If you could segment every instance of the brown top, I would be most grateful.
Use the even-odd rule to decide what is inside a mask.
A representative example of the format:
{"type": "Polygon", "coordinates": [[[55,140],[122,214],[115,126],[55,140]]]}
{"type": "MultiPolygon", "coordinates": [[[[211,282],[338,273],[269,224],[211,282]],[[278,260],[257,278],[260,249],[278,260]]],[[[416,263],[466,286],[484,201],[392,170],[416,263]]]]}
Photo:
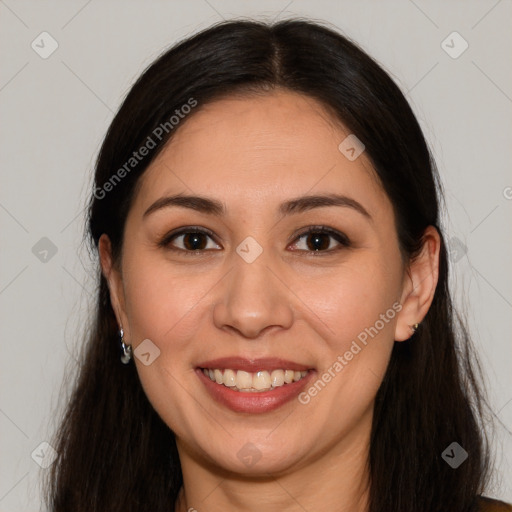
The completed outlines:
{"type": "Polygon", "coordinates": [[[480,496],[479,499],[480,506],[479,511],[484,512],[512,512],[512,505],[498,500],[482,496],[480,496]]]}

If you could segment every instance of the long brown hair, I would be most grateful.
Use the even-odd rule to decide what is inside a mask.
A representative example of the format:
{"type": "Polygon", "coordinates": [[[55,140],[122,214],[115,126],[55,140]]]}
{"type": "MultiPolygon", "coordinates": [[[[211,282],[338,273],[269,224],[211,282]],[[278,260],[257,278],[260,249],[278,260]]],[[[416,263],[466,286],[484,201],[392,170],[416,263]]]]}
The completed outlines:
{"type": "MultiPolygon", "coordinates": [[[[467,330],[454,309],[448,286],[449,261],[439,217],[442,190],[436,167],[418,123],[403,94],[385,71],[353,42],[324,24],[302,20],[288,20],[274,24],[236,20],[219,23],[175,45],[150,65],[133,86],[108,129],[96,163],[94,190],[90,199],[87,232],[94,252],[103,233],[110,237],[115,262],[120,262],[125,221],[137,189],[138,179],[176,131],[171,127],[157,138],[154,131],[192,98],[201,106],[223,96],[280,87],[301,93],[321,102],[362,141],[394,209],[400,249],[409,261],[417,255],[426,226],[436,226],[441,236],[439,279],[432,306],[412,340],[395,344],[389,366],[376,397],[370,449],[370,512],[467,512],[474,509],[476,496],[482,492],[489,472],[488,442],[482,428],[484,402],[479,381],[480,370],[473,354],[467,330]],[[443,460],[441,453],[455,441],[470,455],[456,470],[443,460]],[[150,136],[156,142],[149,155],[113,179],[150,136]]],[[[72,395],[54,442],[58,455],[49,475],[47,501],[52,512],[146,512],[170,511],[183,481],[174,434],[153,409],[143,391],[134,364],[121,365],[118,329],[106,284],[98,263],[96,311],[72,395]]]]}

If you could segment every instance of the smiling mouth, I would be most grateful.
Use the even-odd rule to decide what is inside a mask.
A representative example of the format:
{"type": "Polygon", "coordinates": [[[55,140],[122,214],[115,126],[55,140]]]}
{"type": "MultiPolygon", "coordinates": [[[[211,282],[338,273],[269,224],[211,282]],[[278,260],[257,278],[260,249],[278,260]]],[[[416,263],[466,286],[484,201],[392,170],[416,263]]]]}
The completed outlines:
{"type": "Polygon", "coordinates": [[[235,391],[252,393],[270,391],[301,380],[306,377],[309,371],[299,371],[279,369],[272,370],[271,372],[267,371],[248,372],[241,370],[223,369],[201,368],[201,370],[211,381],[235,391]]]}

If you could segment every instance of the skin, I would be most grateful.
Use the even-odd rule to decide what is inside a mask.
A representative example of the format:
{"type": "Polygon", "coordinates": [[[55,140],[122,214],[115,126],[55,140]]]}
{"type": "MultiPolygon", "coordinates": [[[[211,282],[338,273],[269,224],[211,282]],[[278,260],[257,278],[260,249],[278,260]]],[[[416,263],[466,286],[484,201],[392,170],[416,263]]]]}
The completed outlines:
{"type": "Polygon", "coordinates": [[[337,148],[349,133],[314,99],[279,89],[259,96],[231,97],[203,106],[181,124],[173,139],[146,171],[127,218],[121,263],[113,264],[108,236],[102,235],[99,247],[102,270],[109,283],[112,304],[127,341],[134,349],[147,338],[160,349],[160,356],[147,366],[134,356],[141,383],[154,408],[176,435],[185,483],[175,510],[243,511],[368,511],[368,454],[374,399],[383,378],[394,343],[411,337],[411,325],[421,322],[431,305],[438,279],[439,233],[428,226],[421,255],[405,266],[400,256],[392,206],[364,153],[351,162],[337,148]],[[200,362],[224,356],[279,357],[308,365],[321,376],[367,327],[371,326],[397,302],[403,307],[325,387],[305,405],[295,399],[276,410],[261,414],[235,413],[210,398],[194,370],[200,362]],[[277,209],[280,202],[301,196],[336,192],[351,197],[363,205],[373,220],[348,207],[327,206],[282,217],[277,209]],[[144,212],[159,198],[178,193],[207,196],[224,202],[227,212],[222,218],[177,206],[159,209],[144,218],[144,212]],[[197,225],[211,230],[216,237],[201,236],[202,252],[186,256],[186,237],[178,236],[164,248],[157,244],[172,229],[197,225]],[[321,224],[345,234],[352,243],[347,247],[325,234],[322,249],[313,254],[314,236],[299,237],[304,228],[321,224]],[[235,249],[249,235],[264,249],[253,263],[244,262],[235,249]],[[249,467],[236,454],[250,441],[262,457],[249,467]]]}

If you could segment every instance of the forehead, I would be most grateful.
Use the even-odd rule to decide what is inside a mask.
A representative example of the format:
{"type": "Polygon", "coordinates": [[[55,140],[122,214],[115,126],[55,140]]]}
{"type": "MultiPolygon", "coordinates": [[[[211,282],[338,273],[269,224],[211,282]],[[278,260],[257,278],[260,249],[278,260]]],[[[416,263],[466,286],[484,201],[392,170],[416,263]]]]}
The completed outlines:
{"type": "Polygon", "coordinates": [[[260,200],[276,195],[276,199],[300,194],[335,191],[370,196],[368,208],[378,215],[378,208],[390,208],[384,203],[388,200],[364,151],[356,160],[351,161],[339,150],[339,145],[350,133],[321,103],[309,97],[292,92],[280,90],[260,95],[228,97],[196,108],[193,114],[183,120],[176,133],[141,178],[140,199],[146,203],[167,192],[192,192],[216,196],[228,204],[232,201],[260,200]]]}

